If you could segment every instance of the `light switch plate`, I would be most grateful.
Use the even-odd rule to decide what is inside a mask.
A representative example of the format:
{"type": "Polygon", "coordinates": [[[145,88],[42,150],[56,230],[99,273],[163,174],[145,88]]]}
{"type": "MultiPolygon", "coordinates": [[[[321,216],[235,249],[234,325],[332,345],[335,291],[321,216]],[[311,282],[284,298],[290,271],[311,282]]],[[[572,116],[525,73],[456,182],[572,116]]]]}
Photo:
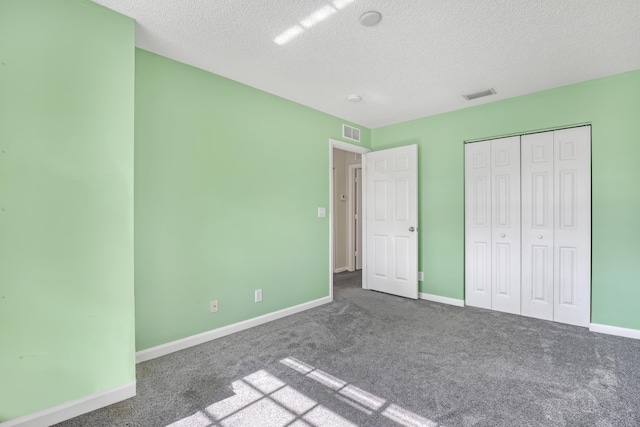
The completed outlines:
{"type": "Polygon", "coordinates": [[[322,207],[318,207],[318,217],[320,218],[322,218],[326,217],[326,208],[322,207]]]}
{"type": "Polygon", "coordinates": [[[424,279],[424,273],[422,272],[418,272],[418,281],[423,281],[424,279]]]}

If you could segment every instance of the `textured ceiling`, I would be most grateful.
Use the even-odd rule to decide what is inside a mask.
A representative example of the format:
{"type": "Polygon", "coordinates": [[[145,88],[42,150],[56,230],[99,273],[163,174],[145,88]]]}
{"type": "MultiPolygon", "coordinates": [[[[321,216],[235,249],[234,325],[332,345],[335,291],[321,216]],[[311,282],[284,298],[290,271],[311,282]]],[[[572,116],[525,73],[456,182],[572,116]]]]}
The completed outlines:
{"type": "Polygon", "coordinates": [[[305,0],[134,0],[93,0],[136,20],[136,43],[138,47],[217,74],[367,127],[373,128],[632,70],[640,69],[640,0],[305,0]],[[376,27],[363,27],[358,18],[369,10],[379,11],[384,18],[376,27]],[[498,94],[467,102],[462,95],[495,87],[498,94]],[[299,34],[284,44],[273,42],[285,31],[296,26],[299,34]],[[361,95],[362,103],[352,103],[345,99],[350,94],[361,95]]]}

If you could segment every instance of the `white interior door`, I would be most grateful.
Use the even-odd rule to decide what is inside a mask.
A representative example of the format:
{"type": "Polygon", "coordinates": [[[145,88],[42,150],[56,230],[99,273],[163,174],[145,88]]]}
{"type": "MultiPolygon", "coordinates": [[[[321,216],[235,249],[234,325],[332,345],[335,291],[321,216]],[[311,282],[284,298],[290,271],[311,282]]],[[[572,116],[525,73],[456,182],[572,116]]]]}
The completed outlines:
{"type": "Polygon", "coordinates": [[[554,215],[555,219],[554,236],[554,280],[555,284],[554,307],[554,321],[582,326],[588,326],[590,322],[591,218],[590,126],[583,127],[554,131],[554,215]]]}
{"type": "Polygon", "coordinates": [[[521,176],[522,196],[522,315],[548,320],[553,320],[554,282],[553,275],[554,255],[554,140],[553,131],[521,136],[522,178],[521,176]]]}
{"type": "Polygon", "coordinates": [[[491,201],[491,141],[483,141],[465,145],[465,301],[466,305],[489,309],[491,308],[491,254],[492,250],[491,201]]]}
{"type": "Polygon", "coordinates": [[[516,314],[520,314],[521,294],[521,252],[520,183],[520,136],[497,139],[491,141],[492,214],[492,302],[491,309],[516,314]]]}
{"type": "Polygon", "coordinates": [[[418,298],[417,261],[418,252],[417,247],[417,145],[406,146],[369,153],[363,156],[366,166],[366,262],[367,288],[414,299],[418,298]]]}

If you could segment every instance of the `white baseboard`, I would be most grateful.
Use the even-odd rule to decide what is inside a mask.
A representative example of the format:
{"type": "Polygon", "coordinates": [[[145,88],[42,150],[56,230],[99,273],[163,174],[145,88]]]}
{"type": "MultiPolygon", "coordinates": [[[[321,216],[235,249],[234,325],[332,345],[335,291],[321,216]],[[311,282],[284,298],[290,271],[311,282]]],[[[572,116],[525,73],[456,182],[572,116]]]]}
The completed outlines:
{"type": "Polygon", "coordinates": [[[423,293],[419,293],[419,298],[425,300],[457,306],[461,307],[465,306],[464,300],[457,299],[446,297],[431,294],[423,293]]]}
{"type": "Polygon", "coordinates": [[[136,396],[136,380],[130,382],[68,402],[20,417],[4,422],[0,423],[0,427],[47,427],[75,417],[136,396]]]}
{"type": "Polygon", "coordinates": [[[159,357],[200,344],[260,325],[275,320],[297,313],[328,303],[332,302],[332,298],[329,296],[267,314],[212,330],[181,339],[140,351],[136,353],[136,363],[138,363],[159,357]]]}
{"type": "Polygon", "coordinates": [[[595,332],[612,335],[636,339],[640,339],[640,330],[619,327],[599,324],[595,324],[591,323],[589,327],[589,331],[595,332]]]}
{"type": "Polygon", "coordinates": [[[348,267],[339,267],[341,268],[336,268],[334,271],[334,273],[339,273],[344,272],[349,270],[348,267]]]}

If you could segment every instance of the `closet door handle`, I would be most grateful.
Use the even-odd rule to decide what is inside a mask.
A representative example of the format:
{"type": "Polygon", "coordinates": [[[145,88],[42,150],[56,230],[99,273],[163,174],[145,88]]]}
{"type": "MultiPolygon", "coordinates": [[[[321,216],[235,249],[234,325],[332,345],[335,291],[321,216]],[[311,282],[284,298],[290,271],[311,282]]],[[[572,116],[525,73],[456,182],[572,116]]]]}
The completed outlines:
{"type": "Polygon", "coordinates": [[[507,235],[504,234],[501,234],[500,237],[503,238],[507,235]]]}
{"type": "Polygon", "coordinates": [[[538,235],[538,239],[543,239],[543,236],[542,235],[538,235]]]}

